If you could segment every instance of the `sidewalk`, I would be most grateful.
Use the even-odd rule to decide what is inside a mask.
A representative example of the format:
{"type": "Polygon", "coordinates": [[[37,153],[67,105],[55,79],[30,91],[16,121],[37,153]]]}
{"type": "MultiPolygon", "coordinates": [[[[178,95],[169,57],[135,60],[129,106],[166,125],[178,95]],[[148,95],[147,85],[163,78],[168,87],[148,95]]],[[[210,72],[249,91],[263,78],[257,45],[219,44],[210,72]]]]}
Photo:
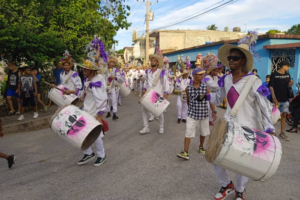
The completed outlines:
{"type": "Polygon", "coordinates": [[[25,119],[21,121],[17,120],[19,116],[10,116],[2,117],[3,128],[4,134],[8,134],[12,133],[28,131],[44,129],[50,126],[48,120],[55,112],[57,109],[57,105],[52,105],[48,108],[48,112],[43,111],[39,111],[39,116],[37,119],[33,119],[33,112],[26,112],[24,115],[25,119]]]}

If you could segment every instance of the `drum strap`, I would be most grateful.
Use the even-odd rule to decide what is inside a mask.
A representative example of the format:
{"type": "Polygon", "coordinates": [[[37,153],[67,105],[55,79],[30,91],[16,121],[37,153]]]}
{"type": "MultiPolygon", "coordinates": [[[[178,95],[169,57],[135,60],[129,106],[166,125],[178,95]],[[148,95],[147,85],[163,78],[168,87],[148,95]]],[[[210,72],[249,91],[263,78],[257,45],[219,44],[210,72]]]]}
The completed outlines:
{"type": "Polygon", "coordinates": [[[66,77],[64,81],[64,84],[66,84],[69,80],[73,74],[73,71],[70,70],[66,77]]]}
{"type": "Polygon", "coordinates": [[[152,87],[154,88],[157,84],[160,78],[160,75],[162,70],[160,69],[158,69],[158,72],[153,82],[152,87]]]}

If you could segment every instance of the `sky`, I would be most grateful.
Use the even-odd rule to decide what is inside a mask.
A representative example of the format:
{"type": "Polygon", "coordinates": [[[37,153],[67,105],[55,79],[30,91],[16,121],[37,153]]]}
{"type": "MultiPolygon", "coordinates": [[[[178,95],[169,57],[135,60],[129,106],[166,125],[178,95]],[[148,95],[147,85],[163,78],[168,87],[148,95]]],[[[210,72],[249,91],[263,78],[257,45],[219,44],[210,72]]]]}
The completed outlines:
{"type": "MultiPolygon", "coordinates": [[[[285,31],[294,25],[300,23],[300,11],[299,0],[225,0],[157,0],[152,0],[151,9],[154,13],[154,20],[150,22],[150,32],[154,29],[175,30],[179,29],[183,30],[206,30],[207,25],[215,24],[222,32],[228,25],[230,32],[235,27],[240,27],[242,32],[251,30],[255,30],[260,33],[264,33],[271,29],[275,29],[285,31]],[[203,14],[185,22],[165,28],[167,26],[188,18],[199,14],[203,14]],[[228,4],[204,14],[203,13],[229,1],[233,1],[228,4]]],[[[145,22],[146,4],[141,0],[126,0],[125,4],[131,6],[130,15],[127,20],[133,24],[127,29],[120,29],[115,37],[118,42],[116,46],[116,50],[122,49],[125,47],[132,47],[132,31],[137,28],[140,37],[145,31],[146,26],[145,22]]]]}

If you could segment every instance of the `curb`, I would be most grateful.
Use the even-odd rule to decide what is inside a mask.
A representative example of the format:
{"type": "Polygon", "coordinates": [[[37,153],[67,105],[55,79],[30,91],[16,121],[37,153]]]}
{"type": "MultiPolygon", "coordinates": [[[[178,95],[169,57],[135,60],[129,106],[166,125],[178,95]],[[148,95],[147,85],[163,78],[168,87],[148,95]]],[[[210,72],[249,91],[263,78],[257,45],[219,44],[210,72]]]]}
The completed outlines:
{"type": "Polygon", "coordinates": [[[35,121],[30,121],[18,123],[11,124],[9,125],[3,126],[3,131],[5,135],[13,133],[30,131],[34,131],[42,129],[49,128],[50,127],[49,122],[49,120],[51,116],[46,116],[48,117],[44,117],[33,120],[35,121]]]}

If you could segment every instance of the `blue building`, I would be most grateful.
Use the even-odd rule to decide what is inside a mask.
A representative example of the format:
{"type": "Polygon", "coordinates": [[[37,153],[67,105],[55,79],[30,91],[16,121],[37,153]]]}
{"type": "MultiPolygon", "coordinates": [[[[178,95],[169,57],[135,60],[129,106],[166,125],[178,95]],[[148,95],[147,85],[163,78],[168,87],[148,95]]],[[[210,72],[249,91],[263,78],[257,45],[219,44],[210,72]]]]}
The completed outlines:
{"type": "MultiPolygon", "coordinates": [[[[300,83],[300,35],[275,34],[273,35],[259,35],[256,46],[256,51],[261,59],[254,58],[254,68],[258,70],[258,74],[261,78],[264,83],[265,77],[270,74],[278,68],[278,64],[283,60],[287,60],[295,66],[291,67],[289,72],[291,76],[295,83],[300,83]]],[[[175,65],[179,55],[190,56],[192,64],[194,64],[196,57],[199,53],[206,55],[209,51],[217,55],[220,47],[225,44],[230,44],[237,45],[239,40],[232,40],[216,42],[175,51],[166,53],[163,55],[168,57],[171,66],[175,65]]],[[[296,84],[294,84],[292,89],[296,90],[296,84]]]]}

